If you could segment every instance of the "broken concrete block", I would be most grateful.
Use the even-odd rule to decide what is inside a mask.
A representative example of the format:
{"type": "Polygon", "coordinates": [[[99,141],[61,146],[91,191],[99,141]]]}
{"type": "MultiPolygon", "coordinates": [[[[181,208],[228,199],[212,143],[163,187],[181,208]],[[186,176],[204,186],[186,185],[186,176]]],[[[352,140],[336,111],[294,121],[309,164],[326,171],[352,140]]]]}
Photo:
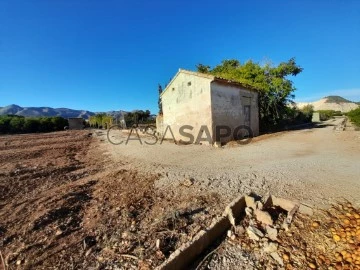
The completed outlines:
{"type": "Polygon", "coordinates": [[[240,196],[227,205],[223,214],[223,216],[227,216],[232,226],[235,226],[235,217],[239,217],[244,212],[246,205],[245,198],[242,196],[240,196]]]}
{"type": "Polygon", "coordinates": [[[274,196],[271,196],[272,203],[274,206],[278,206],[285,210],[289,212],[290,211],[298,204],[296,203],[282,198],[278,198],[274,196]]]}
{"type": "Polygon", "coordinates": [[[271,206],[273,204],[272,201],[272,196],[268,193],[263,197],[262,197],[261,201],[263,205],[263,208],[267,208],[271,206]]]}
{"type": "Polygon", "coordinates": [[[258,241],[260,240],[260,238],[264,237],[264,234],[258,229],[252,226],[249,226],[247,229],[247,231],[249,238],[253,240],[258,241]]]}
{"type": "Polygon", "coordinates": [[[245,195],[245,200],[247,208],[248,207],[252,207],[250,208],[256,209],[255,198],[251,197],[252,196],[245,195]]]}
{"type": "Polygon", "coordinates": [[[264,224],[269,225],[273,225],[273,221],[269,213],[261,210],[255,210],[254,214],[255,214],[257,220],[264,224]]]}
{"type": "Polygon", "coordinates": [[[266,231],[268,238],[274,241],[278,240],[277,239],[278,232],[277,229],[267,225],[265,229],[266,229],[266,231]]]}

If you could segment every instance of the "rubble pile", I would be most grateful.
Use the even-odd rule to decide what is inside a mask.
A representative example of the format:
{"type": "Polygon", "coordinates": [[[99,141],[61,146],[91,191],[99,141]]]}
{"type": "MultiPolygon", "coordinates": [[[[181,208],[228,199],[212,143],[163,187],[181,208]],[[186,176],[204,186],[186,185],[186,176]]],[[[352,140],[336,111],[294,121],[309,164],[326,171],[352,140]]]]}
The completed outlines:
{"type": "MultiPolygon", "coordinates": [[[[360,269],[360,219],[359,210],[355,209],[350,203],[335,205],[327,211],[316,211],[316,217],[303,214],[299,209],[300,205],[270,195],[257,201],[254,197],[246,196],[246,202],[245,215],[235,227],[228,231],[227,236],[228,241],[225,243],[224,250],[219,249],[218,256],[225,258],[225,249],[229,250],[229,245],[239,247],[238,252],[250,262],[246,268],[255,269],[360,269]]],[[[215,263],[209,263],[210,269],[218,269],[210,266],[215,263]]],[[[222,261],[218,257],[216,261],[222,261]]],[[[223,268],[228,266],[222,264],[223,268]]]]}

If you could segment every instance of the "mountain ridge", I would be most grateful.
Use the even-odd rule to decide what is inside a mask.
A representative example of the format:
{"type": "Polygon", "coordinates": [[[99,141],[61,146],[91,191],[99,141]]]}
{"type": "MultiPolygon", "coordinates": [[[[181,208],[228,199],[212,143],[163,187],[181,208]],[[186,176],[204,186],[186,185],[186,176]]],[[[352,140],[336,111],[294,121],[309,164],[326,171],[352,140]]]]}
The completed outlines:
{"type": "Polygon", "coordinates": [[[313,106],[315,111],[320,110],[331,110],[344,112],[348,112],[352,110],[356,109],[360,106],[360,102],[354,102],[346,99],[340,96],[327,96],[319,100],[312,102],[300,102],[296,103],[297,107],[301,109],[302,108],[307,105],[311,105],[313,106]]]}
{"type": "MultiPolygon", "coordinates": [[[[55,116],[59,116],[64,118],[81,117],[87,120],[91,116],[95,115],[98,112],[94,112],[86,110],[78,110],[66,108],[39,107],[22,107],[18,105],[14,104],[7,105],[9,106],[0,107],[0,115],[15,115],[27,117],[36,117],[49,116],[47,117],[55,116]]],[[[117,111],[109,111],[113,115],[123,115],[127,113],[124,111],[121,110],[117,111]]]]}

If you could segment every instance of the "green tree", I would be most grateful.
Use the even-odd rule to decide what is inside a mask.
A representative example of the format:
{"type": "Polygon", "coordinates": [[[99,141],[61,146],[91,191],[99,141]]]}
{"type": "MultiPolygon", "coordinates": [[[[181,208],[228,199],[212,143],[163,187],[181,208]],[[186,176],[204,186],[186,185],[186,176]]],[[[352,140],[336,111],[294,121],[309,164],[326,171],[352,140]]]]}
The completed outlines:
{"type": "Polygon", "coordinates": [[[19,133],[23,132],[24,122],[25,122],[24,117],[22,117],[14,116],[10,121],[10,132],[13,133],[19,133]]]}
{"type": "Polygon", "coordinates": [[[158,86],[158,93],[159,97],[158,98],[158,102],[159,114],[162,115],[163,113],[162,106],[161,95],[163,90],[161,85],[159,83],[158,86]]]}
{"type": "Polygon", "coordinates": [[[26,118],[24,124],[24,132],[27,133],[33,133],[38,131],[39,129],[39,123],[38,119],[34,118],[26,118]]]}
{"type": "Polygon", "coordinates": [[[206,66],[202,64],[198,64],[197,66],[196,64],[197,71],[203,73],[209,73],[210,67],[211,66],[206,66]]]}
{"type": "Polygon", "coordinates": [[[287,110],[287,105],[292,102],[294,97],[293,93],[296,89],[288,76],[295,76],[302,72],[303,68],[297,65],[295,59],[292,58],[286,62],[283,62],[276,66],[273,66],[270,62],[263,65],[250,60],[242,64],[237,59],[226,60],[212,69],[208,68],[204,69],[205,65],[199,64],[197,68],[199,72],[209,73],[215,76],[241,83],[244,85],[259,91],[260,130],[269,130],[281,123],[287,110]]]}
{"type": "Polygon", "coordinates": [[[304,106],[301,110],[301,111],[304,115],[304,117],[305,117],[307,121],[311,121],[312,119],[313,114],[314,110],[314,106],[309,104],[309,105],[304,106]]]}

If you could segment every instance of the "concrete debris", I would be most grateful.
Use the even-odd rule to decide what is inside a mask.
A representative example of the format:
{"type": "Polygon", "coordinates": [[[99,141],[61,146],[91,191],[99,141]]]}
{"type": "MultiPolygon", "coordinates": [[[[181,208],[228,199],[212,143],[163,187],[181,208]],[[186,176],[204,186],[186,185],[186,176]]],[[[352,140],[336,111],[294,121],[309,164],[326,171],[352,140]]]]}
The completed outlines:
{"type": "MultiPolygon", "coordinates": [[[[278,264],[276,269],[283,269],[284,264],[282,259],[278,253],[278,236],[279,230],[283,229],[288,230],[289,226],[295,214],[299,209],[301,205],[291,201],[273,196],[269,194],[257,201],[254,197],[248,195],[244,196],[240,196],[227,205],[221,217],[213,222],[210,227],[205,230],[201,230],[189,243],[185,244],[171,254],[169,258],[157,269],[161,269],[165,270],[170,269],[183,269],[208,247],[214,241],[226,233],[229,240],[234,241],[240,237],[241,248],[247,248],[255,245],[254,250],[258,257],[267,254],[278,264]],[[275,211],[282,217],[275,220],[271,218],[275,211]],[[278,207],[288,212],[286,216],[278,207]],[[285,220],[281,226],[280,220],[285,220]],[[246,221],[241,223],[241,218],[246,221]],[[261,232],[260,228],[266,230],[261,232]],[[242,216],[245,212],[246,216],[242,216]]],[[[186,186],[191,186],[195,181],[191,178],[185,180],[182,184],[186,186]]],[[[157,240],[156,247],[161,245],[157,240]]]]}
{"type": "Polygon", "coordinates": [[[261,237],[262,239],[264,236],[264,235],[260,230],[253,226],[249,226],[247,229],[247,231],[249,238],[253,240],[258,241],[259,241],[261,237]]]}
{"type": "Polygon", "coordinates": [[[269,193],[267,194],[261,198],[261,201],[263,205],[263,208],[267,208],[271,206],[273,204],[272,201],[272,197],[269,193]]]}
{"type": "Polygon", "coordinates": [[[284,199],[282,198],[278,198],[274,196],[271,196],[272,204],[274,206],[278,206],[283,209],[289,212],[295,207],[296,207],[297,204],[289,200],[284,199]]]}
{"type": "Polygon", "coordinates": [[[269,225],[273,225],[273,221],[269,213],[261,210],[255,210],[255,215],[257,220],[264,224],[269,225]]]}
{"type": "Polygon", "coordinates": [[[267,237],[271,240],[275,241],[277,240],[278,230],[270,226],[266,226],[265,230],[266,228],[267,237]]]}
{"type": "Polygon", "coordinates": [[[252,196],[245,195],[245,200],[247,207],[251,207],[252,209],[256,209],[255,198],[251,197],[252,196]]]}
{"type": "Polygon", "coordinates": [[[244,234],[246,230],[245,229],[243,226],[239,225],[240,226],[236,226],[235,229],[235,233],[240,236],[244,234]]]}
{"type": "Polygon", "coordinates": [[[250,218],[253,214],[253,209],[249,207],[246,207],[245,210],[246,215],[250,216],[250,218]]]}
{"type": "Polygon", "coordinates": [[[278,245],[275,243],[273,242],[269,242],[271,243],[265,243],[263,250],[266,253],[271,253],[269,254],[276,252],[277,252],[278,248],[278,245]]]}
{"type": "Polygon", "coordinates": [[[262,202],[260,201],[256,201],[256,209],[261,210],[263,210],[264,206],[262,202]]]}

